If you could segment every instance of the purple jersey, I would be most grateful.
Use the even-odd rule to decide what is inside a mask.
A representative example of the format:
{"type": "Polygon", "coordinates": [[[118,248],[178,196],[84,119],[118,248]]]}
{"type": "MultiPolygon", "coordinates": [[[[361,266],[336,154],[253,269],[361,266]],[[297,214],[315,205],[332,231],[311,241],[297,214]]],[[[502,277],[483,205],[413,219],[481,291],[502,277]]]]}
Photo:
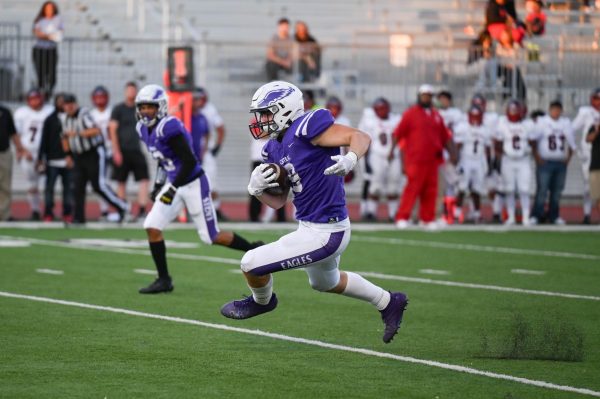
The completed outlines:
{"type": "Polygon", "coordinates": [[[324,132],[334,123],[334,119],[329,111],[325,109],[318,109],[306,113],[294,121],[286,131],[281,141],[270,139],[263,148],[262,156],[265,162],[276,163],[282,166],[287,170],[294,196],[293,202],[296,208],[296,218],[301,221],[306,221],[316,223],[333,223],[347,218],[343,177],[332,175],[328,176],[324,175],[324,170],[335,163],[330,158],[341,153],[339,147],[322,147],[311,144],[312,140],[324,132]]]}
{"type": "MultiPolygon", "coordinates": [[[[136,129],[142,141],[144,142],[153,158],[157,160],[159,164],[167,173],[168,181],[173,182],[181,169],[183,162],[178,158],[169,145],[169,141],[174,137],[178,135],[183,135],[183,136],[192,150],[191,137],[180,120],[171,116],[167,116],[159,121],[155,128],[150,129],[140,122],[137,123],[136,129]]],[[[185,184],[186,184],[198,177],[203,171],[198,161],[190,174],[185,184]]]]}

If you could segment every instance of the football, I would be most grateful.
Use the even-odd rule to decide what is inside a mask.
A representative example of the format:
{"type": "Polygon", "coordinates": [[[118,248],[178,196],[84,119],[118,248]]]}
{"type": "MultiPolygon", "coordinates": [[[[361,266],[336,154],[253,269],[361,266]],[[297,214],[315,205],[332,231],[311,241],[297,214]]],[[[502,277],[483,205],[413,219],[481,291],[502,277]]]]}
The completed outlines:
{"type": "Polygon", "coordinates": [[[265,190],[266,193],[274,195],[280,195],[289,187],[290,183],[288,177],[287,171],[279,165],[274,163],[269,163],[265,170],[272,169],[275,171],[275,181],[280,185],[277,187],[269,188],[265,190]]]}

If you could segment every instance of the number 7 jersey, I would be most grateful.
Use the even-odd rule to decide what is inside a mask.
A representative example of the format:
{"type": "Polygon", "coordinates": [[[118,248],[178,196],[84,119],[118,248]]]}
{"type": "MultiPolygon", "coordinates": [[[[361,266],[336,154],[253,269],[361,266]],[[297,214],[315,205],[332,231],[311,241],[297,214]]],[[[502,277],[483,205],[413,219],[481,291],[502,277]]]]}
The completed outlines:
{"type": "Polygon", "coordinates": [[[41,140],[43,124],[47,116],[52,113],[54,108],[49,105],[45,105],[39,110],[35,110],[27,106],[21,107],[15,111],[14,117],[16,129],[22,144],[25,148],[33,154],[35,159],[37,156],[41,140]]]}
{"type": "Polygon", "coordinates": [[[534,126],[532,122],[528,120],[517,122],[510,122],[506,116],[503,116],[499,118],[494,139],[502,143],[503,155],[514,160],[527,158],[531,152],[529,142],[534,126]]]}

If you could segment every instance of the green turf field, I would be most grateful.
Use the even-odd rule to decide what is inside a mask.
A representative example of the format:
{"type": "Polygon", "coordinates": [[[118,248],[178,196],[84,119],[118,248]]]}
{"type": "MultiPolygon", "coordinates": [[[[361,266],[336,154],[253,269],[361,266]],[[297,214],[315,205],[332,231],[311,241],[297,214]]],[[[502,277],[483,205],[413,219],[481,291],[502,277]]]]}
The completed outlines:
{"type": "MultiPolygon", "coordinates": [[[[512,398],[572,398],[600,396],[600,232],[504,232],[460,231],[432,233],[409,231],[355,232],[341,262],[342,269],[363,272],[372,281],[388,289],[406,291],[410,299],[400,333],[389,346],[380,341],[383,328],[378,312],[368,304],[344,297],[312,291],[303,272],[289,271],[275,275],[275,290],[280,301],[276,311],[247,321],[232,321],[219,315],[221,304],[249,293],[236,265],[242,254],[228,249],[200,245],[194,230],[170,230],[165,235],[171,242],[196,244],[167,249],[175,290],[168,295],[142,296],[136,291],[155,277],[141,274],[136,269],[154,270],[142,229],[5,229],[0,229],[0,398],[512,398]],[[100,246],[95,239],[107,239],[120,246],[100,246]],[[131,240],[143,240],[137,248],[131,240]]],[[[250,239],[274,240],[284,232],[262,230],[239,231],[250,239]]]]}

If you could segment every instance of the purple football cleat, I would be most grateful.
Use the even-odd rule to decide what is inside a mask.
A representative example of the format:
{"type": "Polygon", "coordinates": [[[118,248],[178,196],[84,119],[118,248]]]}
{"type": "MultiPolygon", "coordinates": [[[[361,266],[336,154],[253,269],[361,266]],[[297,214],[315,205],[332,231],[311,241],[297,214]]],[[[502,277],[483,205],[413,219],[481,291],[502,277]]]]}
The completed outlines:
{"type": "Polygon", "coordinates": [[[380,311],[382,319],[385,325],[383,340],[385,343],[389,343],[397,333],[400,327],[404,311],[408,303],[408,297],[404,294],[399,292],[390,293],[390,302],[384,310],[380,311]]]}
{"type": "Polygon", "coordinates": [[[221,314],[227,318],[236,319],[245,319],[260,315],[261,314],[269,312],[276,308],[278,301],[274,292],[268,304],[262,305],[255,302],[252,296],[249,296],[242,300],[229,302],[221,308],[221,314]]]}

